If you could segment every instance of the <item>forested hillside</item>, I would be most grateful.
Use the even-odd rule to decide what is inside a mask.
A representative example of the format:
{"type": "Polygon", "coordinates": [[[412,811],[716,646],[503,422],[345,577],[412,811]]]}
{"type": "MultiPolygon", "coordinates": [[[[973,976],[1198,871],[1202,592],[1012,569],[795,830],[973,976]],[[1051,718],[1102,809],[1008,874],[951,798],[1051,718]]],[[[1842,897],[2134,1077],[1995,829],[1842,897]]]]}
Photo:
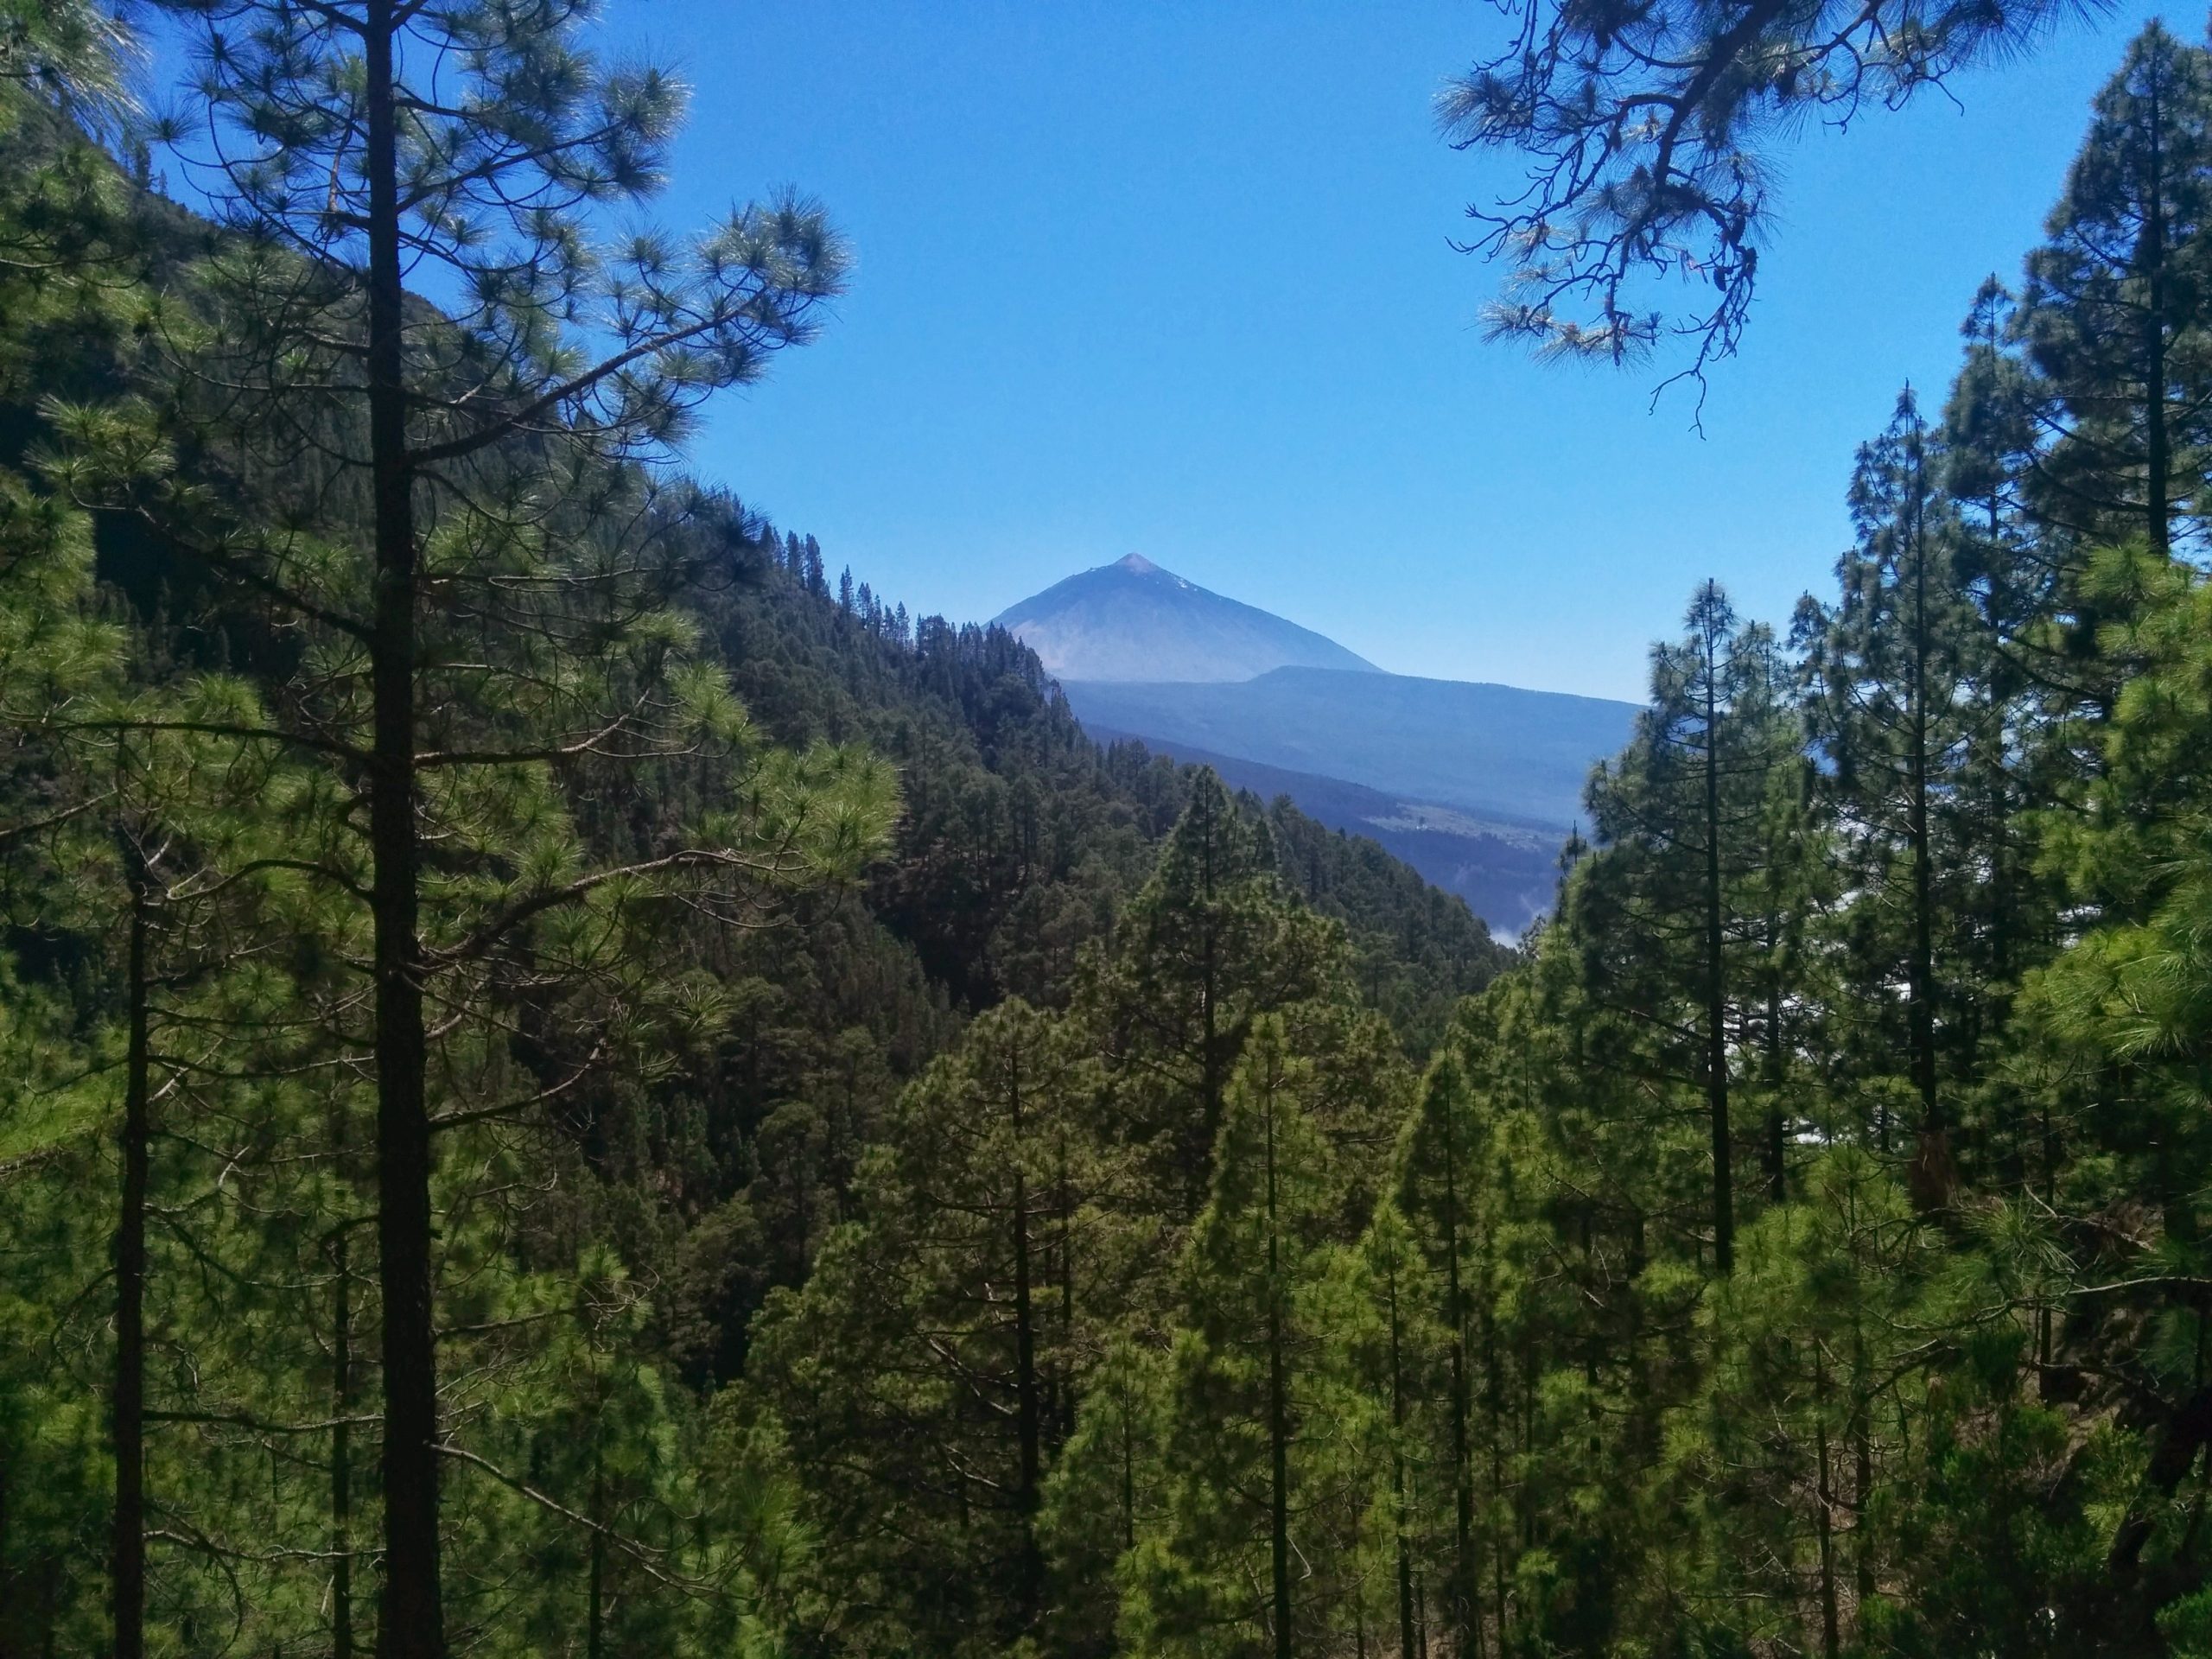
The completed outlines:
{"type": "Polygon", "coordinates": [[[821,212],[795,199],[743,209],[699,240],[594,238],[652,187],[677,99],[652,71],[592,61],[569,7],[177,2],[166,20],[199,41],[193,212],[164,200],[112,98],[115,43],[89,9],[0,6],[0,1655],[2212,1655],[2212,1387],[2205,1345],[2212,1208],[2212,607],[2201,504],[2212,467],[2212,53],[2153,28],[2128,51],[2021,281],[1974,295],[1942,405],[1904,395],[1847,481],[1855,530],[1834,587],[1777,629],[1699,588],[1624,750],[1592,776],[1556,916],[1514,955],[1381,849],[1079,728],[1033,657],[1003,633],[912,619],[675,465],[691,410],[812,337],[847,261],[821,212]]]}
{"type": "MultiPolygon", "coordinates": [[[[1193,797],[1266,849],[1268,902],[1301,917],[1401,1068],[1440,1039],[1455,1002],[1509,960],[1465,908],[1374,848],[1125,746],[1089,741],[1031,654],[1002,632],[910,617],[725,497],[641,468],[664,404],[504,429],[467,475],[431,487],[416,643],[419,897],[427,1186],[415,1260],[435,1312],[428,1332],[435,1584],[415,1608],[434,1644],[775,1643],[799,1592],[780,1562],[809,1509],[736,1397],[760,1306],[777,1287],[798,1287],[858,1202],[855,1170],[906,1085],[987,1009],[1070,1002],[1193,797]]],[[[174,207],[92,143],[111,66],[96,16],[36,8],[0,91],[0,447],[7,558],[0,667],[7,721],[5,1084],[0,1086],[0,1653],[404,1647],[391,1630],[390,1246],[376,1195],[391,1166],[374,945],[374,595],[365,577],[378,524],[360,452],[366,397],[300,374],[298,313],[359,327],[349,301],[246,212],[214,224],[174,207]]],[[[737,227],[731,370],[806,337],[802,309],[834,286],[835,245],[799,209],[771,208],[737,227]]],[[[469,323],[409,298],[408,334],[432,381],[472,365],[469,323]]],[[[518,60],[565,49],[566,16],[511,21],[518,60]]],[[[690,365],[668,362],[657,397],[680,397],[690,365]]]]}

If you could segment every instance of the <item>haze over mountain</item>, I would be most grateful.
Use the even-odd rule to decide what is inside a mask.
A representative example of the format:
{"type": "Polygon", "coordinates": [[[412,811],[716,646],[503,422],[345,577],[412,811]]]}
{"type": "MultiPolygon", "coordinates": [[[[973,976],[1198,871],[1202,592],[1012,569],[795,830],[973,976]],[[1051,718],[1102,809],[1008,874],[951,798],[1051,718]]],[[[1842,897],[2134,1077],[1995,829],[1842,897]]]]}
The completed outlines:
{"type": "Polygon", "coordinates": [[[1555,829],[1486,819],[1451,806],[1408,798],[1343,780],[1270,766],[1170,739],[1121,732],[1102,722],[1084,721],[1085,732],[1102,743],[1134,737],[1153,752],[1186,764],[1209,766],[1232,789],[1250,791],[1267,802],[1287,796],[1300,813],[1327,827],[1374,842],[1440,889],[1459,895],[1497,938],[1510,942],[1549,908],[1556,882],[1561,836],[1555,829]]]}
{"type": "Polygon", "coordinates": [[[1212,765],[1231,785],[1287,797],[1319,822],[1379,841],[1436,885],[1459,894],[1497,931],[1516,934],[1549,906],[1556,881],[1556,851],[1580,813],[1581,791],[1591,766],[1627,741],[1636,710],[1628,703],[1493,685],[1388,674],[1325,637],[1250,605],[1209,592],[1135,555],[1067,579],[1002,613],[997,620],[1036,650],[1088,730],[1103,741],[1127,735],[1180,759],[1212,765]]]}
{"type": "Polygon", "coordinates": [[[1169,681],[1185,683],[1243,681],[1287,665],[1381,673],[1375,665],[1325,637],[1255,607],[1210,592],[1134,553],[1114,563],[1083,571],[1004,611],[995,620],[1035,651],[1047,671],[1064,682],[1169,681]]]}
{"type": "Polygon", "coordinates": [[[1617,752],[1628,737],[1636,710],[1629,704],[1497,685],[1304,668],[1283,668],[1241,683],[1062,683],[1072,706],[1085,724],[1140,734],[1169,749],[1205,749],[1293,771],[1320,774],[1391,794],[1524,824],[1567,829],[1580,817],[1582,787],[1594,760],[1617,752]]]}

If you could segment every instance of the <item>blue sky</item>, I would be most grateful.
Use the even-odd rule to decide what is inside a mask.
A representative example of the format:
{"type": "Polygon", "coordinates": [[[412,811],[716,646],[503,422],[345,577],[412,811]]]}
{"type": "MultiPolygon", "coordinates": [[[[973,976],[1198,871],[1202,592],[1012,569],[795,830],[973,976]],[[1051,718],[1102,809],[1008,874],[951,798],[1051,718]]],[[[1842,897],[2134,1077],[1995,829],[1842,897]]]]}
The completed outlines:
{"type": "Polygon", "coordinates": [[[1439,81],[1495,40],[1500,15],[1487,3],[1042,3],[658,1],[613,9],[611,27],[681,67],[695,87],[693,116],[656,217],[683,226],[783,182],[820,195],[858,248],[857,281],[824,339],[716,410],[694,452],[696,466],[915,610],[979,620],[1075,570],[1138,551],[1201,584],[1277,611],[1397,671],[1639,698],[1648,641],[1675,626],[1693,583],[1718,575],[1745,612],[1783,622],[1801,591],[1824,591],[1847,530],[1842,499],[1853,446],[1881,426],[1908,378],[1939,398],[1957,359],[1956,325],[1982,275],[2018,272],[2085,125],[2087,102],[2151,7],[2064,29],[2032,57],[1837,135],[1815,131],[1783,156],[1783,214],[1745,353],[1716,376],[1699,438],[1680,397],[1648,412],[1649,372],[1546,367],[1481,340],[1476,320],[1495,273],[1449,247],[1465,204],[1510,176],[1510,161],[1454,154],[1434,137],[1428,102],[1439,81]]]}

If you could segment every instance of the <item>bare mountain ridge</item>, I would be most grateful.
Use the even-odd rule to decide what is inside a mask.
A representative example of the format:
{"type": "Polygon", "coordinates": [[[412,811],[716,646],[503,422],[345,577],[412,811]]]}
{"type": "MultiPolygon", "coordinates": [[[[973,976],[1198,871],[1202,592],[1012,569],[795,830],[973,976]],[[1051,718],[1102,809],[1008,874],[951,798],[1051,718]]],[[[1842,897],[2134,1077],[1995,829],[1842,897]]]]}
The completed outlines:
{"type": "Polygon", "coordinates": [[[1380,672],[1376,666],[1327,638],[1262,610],[1205,589],[1134,553],[1114,563],[1081,572],[1007,609],[994,620],[1035,651],[1047,671],[1063,681],[1225,683],[1249,680],[1278,667],[1299,666],[1380,672]]]}

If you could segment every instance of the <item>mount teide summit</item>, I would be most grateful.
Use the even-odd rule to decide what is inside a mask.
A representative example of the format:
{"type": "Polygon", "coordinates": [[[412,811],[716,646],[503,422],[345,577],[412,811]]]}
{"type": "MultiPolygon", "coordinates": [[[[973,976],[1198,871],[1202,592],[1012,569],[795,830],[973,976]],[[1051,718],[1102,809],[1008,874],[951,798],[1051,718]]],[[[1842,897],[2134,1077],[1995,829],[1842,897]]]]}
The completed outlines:
{"type": "Polygon", "coordinates": [[[1062,681],[1216,683],[1247,681],[1281,667],[1311,667],[1380,672],[1375,666],[1329,639],[1255,607],[1205,590],[1134,553],[1116,563],[1081,572],[1007,609],[994,620],[1034,650],[1048,671],[1062,681]]]}
{"type": "Polygon", "coordinates": [[[1387,673],[1326,638],[1254,607],[1206,591],[1135,555],[1067,579],[1006,611],[995,620],[1029,645],[1059,681],[1078,719],[1100,741],[1133,736],[1156,751],[1212,766],[1231,785],[1287,796],[1319,822],[1379,842],[1439,886],[1459,893],[1496,930],[1516,933],[1549,906],[1556,883],[1556,852],[1579,813],[1588,769],[1627,741],[1636,710],[1626,703],[1495,685],[1410,677],[1387,673]]]}

